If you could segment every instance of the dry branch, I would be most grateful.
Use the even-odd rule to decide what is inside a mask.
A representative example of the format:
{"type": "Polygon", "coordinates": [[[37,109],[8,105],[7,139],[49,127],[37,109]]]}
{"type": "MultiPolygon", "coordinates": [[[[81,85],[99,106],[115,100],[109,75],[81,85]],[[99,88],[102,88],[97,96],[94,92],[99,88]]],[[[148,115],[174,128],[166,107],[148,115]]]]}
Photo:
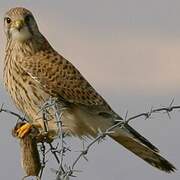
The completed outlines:
{"type": "MultiPolygon", "coordinates": [[[[106,131],[102,132],[99,129],[99,133],[96,138],[91,141],[85,148],[83,145],[83,148],[75,159],[71,165],[66,165],[66,163],[64,163],[64,155],[65,157],[67,151],[70,151],[65,142],[65,135],[63,134],[62,127],[62,123],[61,118],[63,114],[64,107],[59,108],[58,103],[53,99],[49,99],[42,108],[43,119],[44,121],[45,131],[48,131],[48,128],[46,127],[47,123],[48,120],[46,115],[47,111],[49,108],[53,109],[56,120],[59,129],[60,135],[59,133],[60,144],[58,144],[55,148],[52,143],[42,142],[40,146],[40,151],[42,155],[40,177],[42,177],[44,170],[45,166],[47,165],[46,156],[50,151],[53,156],[54,156],[56,161],[57,161],[58,166],[57,170],[53,170],[56,172],[56,180],[69,180],[70,177],[75,177],[75,173],[80,171],[75,170],[76,166],[80,160],[80,159],[85,158],[87,161],[86,155],[87,155],[89,151],[96,142],[99,142],[104,139],[107,135],[112,134],[114,129],[117,127],[122,127],[126,124],[133,120],[141,117],[145,117],[145,119],[149,119],[152,115],[153,114],[160,112],[164,112],[168,114],[168,117],[170,117],[170,112],[180,109],[180,106],[174,105],[173,106],[174,100],[174,98],[171,102],[170,105],[166,107],[156,108],[151,108],[150,111],[141,113],[130,117],[127,117],[127,112],[125,118],[122,120],[116,121],[116,122],[113,126],[109,127],[106,131]],[[49,145],[49,149],[47,151],[47,144],[49,145]]],[[[6,112],[4,113],[10,114],[16,117],[20,120],[23,121],[27,121],[25,117],[20,116],[19,114],[4,108],[3,104],[0,109],[0,112],[6,112]]]]}

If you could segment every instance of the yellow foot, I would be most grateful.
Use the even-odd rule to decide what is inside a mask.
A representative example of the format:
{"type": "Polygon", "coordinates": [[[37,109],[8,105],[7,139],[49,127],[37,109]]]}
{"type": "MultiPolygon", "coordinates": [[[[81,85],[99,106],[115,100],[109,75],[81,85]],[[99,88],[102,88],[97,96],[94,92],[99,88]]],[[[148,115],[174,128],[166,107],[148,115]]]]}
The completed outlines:
{"type": "Polygon", "coordinates": [[[17,129],[16,134],[17,132],[17,137],[20,138],[22,138],[29,133],[32,127],[33,126],[29,123],[26,123],[24,124],[20,127],[17,129]]]}

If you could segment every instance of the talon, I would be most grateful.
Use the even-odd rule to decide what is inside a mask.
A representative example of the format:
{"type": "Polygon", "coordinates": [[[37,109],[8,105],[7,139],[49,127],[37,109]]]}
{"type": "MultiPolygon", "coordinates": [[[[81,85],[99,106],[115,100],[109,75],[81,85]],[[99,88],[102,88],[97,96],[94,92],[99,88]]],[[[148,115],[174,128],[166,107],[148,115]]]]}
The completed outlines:
{"type": "Polygon", "coordinates": [[[27,123],[23,125],[19,128],[18,128],[16,132],[17,132],[17,137],[19,138],[23,138],[28,132],[29,134],[30,129],[31,131],[32,125],[29,123],[27,123]]]}

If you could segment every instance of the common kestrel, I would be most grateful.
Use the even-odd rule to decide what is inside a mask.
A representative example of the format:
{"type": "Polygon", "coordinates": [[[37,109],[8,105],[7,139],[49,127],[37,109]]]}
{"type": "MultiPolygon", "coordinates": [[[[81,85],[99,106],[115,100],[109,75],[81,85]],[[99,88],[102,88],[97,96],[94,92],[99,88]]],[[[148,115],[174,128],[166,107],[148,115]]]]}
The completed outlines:
{"type": "MultiPolygon", "coordinates": [[[[62,119],[63,127],[63,131],[67,132],[79,137],[86,136],[96,137],[99,131],[99,130],[104,131],[108,128],[116,123],[117,121],[122,119],[117,113],[113,111],[106,101],[95,90],[72,64],[54,50],[46,39],[40,32],[34,17],[30,11],[21,7],[19,7],[10,9],[5,15],[4,20],[4,28],[7,40],[4,69],[4,80],[6,88],[18,108],[29,118],[29,122],[39,124],[43,130],[43,121],[38,112],[39,112],[43,104],[51,97],[58,99],[59,104],[66,107],[63,111],[62,119]]],[[[159,154],[159,150],[130,126],[126,123],[123,128],[118,128],[114,129],[114,133],[109,135],[109,136],[145,161],[155,167],[169,173],[175,170],[175,167],[169,162],[161,156],[159,154]]],[[[55,118],[52,118],[48,125],[50,131],[55,133],[52,136],[57,134],[57,125],[55,122],[55,118]]]]}

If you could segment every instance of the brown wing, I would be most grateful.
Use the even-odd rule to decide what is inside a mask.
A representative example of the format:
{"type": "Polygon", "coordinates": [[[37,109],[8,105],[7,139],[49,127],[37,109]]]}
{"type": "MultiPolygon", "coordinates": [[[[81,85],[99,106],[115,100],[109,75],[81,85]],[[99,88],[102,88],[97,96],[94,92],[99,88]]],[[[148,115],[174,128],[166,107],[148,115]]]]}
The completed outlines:
{"type": "Polygon", "coordinates": [[[108,105],[104,100],[95,90],[85,79],[80,73],[71,63],[61,56],[56,52],[52,50],[47,51],[46,49],[45,51],[41,51],[35,54],[35,55],[23,60],[21,64],[23,68],[28,74],[42,85],[46,91],[53,96],[56,95],[60,96],[65,100],[69,102],[86,105],[91,106],[105,106],[107,109],[111,109],[108,105]]]}

